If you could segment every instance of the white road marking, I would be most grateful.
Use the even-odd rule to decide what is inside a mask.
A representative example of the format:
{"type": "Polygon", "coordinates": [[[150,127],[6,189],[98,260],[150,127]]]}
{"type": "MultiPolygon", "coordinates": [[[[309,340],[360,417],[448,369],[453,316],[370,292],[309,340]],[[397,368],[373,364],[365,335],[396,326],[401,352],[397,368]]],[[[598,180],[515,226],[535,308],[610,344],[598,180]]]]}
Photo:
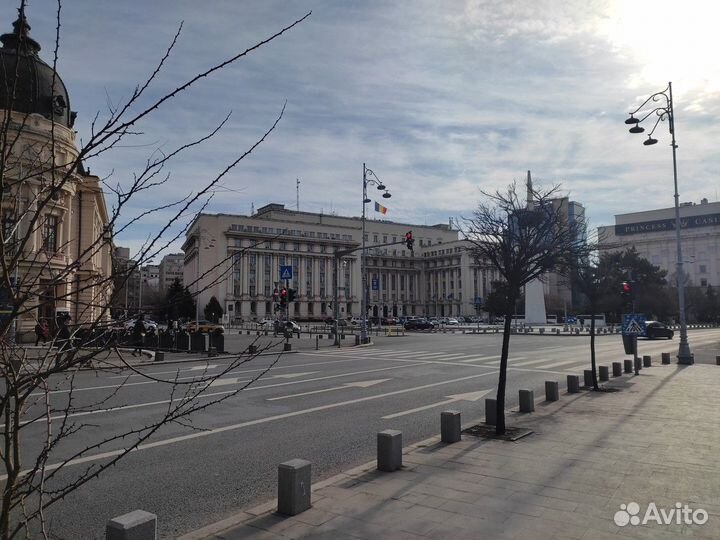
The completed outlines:
{"type": "MultiPolygon", "coordinates": [[[[495,372],[486,372],[467,376],[384,393],[300,410],[225,426],[204,431],[194,431],[188,434],[138,445],[137,447],[129,450],[130,453],[160,447],[226,432],[237,430],[242,428],[313,413],[397,395],[453,383],[494,375],[495,372]]],[[[61,462],[45,465],[45,471],[51,471],[61,467],[81,464],[115,457],[123,454],[128,450],[123,448],[73,459],[66,462],[61,462]]],[[[26,475],[32,470],[24,470],[19,473],[20,477],[26,475]]],[[[8,475],[0,475],[0,481],[6,480],[8,475]]]]}
{"type": "Polygon", "coordinates": [[[538,364],[538,363],[547,362],[551,361],[551,359],[546,358],[542,358],[540,359],[532,360],[513,364],[513,367],[521,367],[529,365],[538,364]]]}
{"type": "Polygon", "coordinates": [[[539,366],[535,366],[539,369],[548,369],[556,367],[571,364],[584,362],[582,360],[574,359],[570,360],[555,362],[548,364],[539,366]]]}
{"type": "MultiPolygon", "coordinates": [[[[527,358],[522,356],[517,356],[519,357],[508,358],[508,364],[509,366],[511,362],[514,362],[518,360],[524,360],[527,358]]],[[[500,365],[501,361],[502,360],[496,360],[498,361],[494,361],[485,363],[485,365],[491,366],[492,365],[500,365]]]]}
{"type": "Polygon", "coordinates": [[[346,383],[341,386],[305,392],[271,398],[267,398],[267,401],[271,401],[282,400],[297,397],[317,394],[327,392],[351,388],[367,388],[387,381],[391,379],[379,379],[381,380],[362,381],[346,383]]]}
{"type": "Polygon", "coordinates": [[[449,399],[442,401],[408,410],[380,417],[383,419],[391,419],[411,414],[444,405],[458,401],[476,401],[493,391],[493,389],[483,391],[445,396],[449,399]]]}
{"type": "Polygon", "coordinates": [[[490,355],[488,356],[479,356],[463,360],[460,360],[460,362],[465,363],[469,363],[481,361],[490,359],[499,358],[499,355],[490,355]]]}

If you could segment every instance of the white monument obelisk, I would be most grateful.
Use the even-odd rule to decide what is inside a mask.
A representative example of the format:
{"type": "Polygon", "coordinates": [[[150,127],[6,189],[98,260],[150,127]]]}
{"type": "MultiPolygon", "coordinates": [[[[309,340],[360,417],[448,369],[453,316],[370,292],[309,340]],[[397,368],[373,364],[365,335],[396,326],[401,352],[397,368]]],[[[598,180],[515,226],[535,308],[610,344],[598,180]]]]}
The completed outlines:
{"type": "MultiPolygon", "coordinates": [[[[544,296],[544,284],[537,278],[526,284],[525,289],[525,324],[546,324],[547,320],[544,296]]],[[[534,197],[532,186],[531,174],[528,170],[527,179],[527,210],[533,210],[535,206],[534,197]]]]}

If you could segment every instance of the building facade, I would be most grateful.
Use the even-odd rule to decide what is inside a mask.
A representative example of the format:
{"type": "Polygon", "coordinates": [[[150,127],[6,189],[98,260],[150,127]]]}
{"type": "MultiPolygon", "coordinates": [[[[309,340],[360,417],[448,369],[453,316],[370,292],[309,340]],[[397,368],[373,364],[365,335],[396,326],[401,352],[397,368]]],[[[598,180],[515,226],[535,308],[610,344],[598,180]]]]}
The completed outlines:
{"type": "MultiPolygon", "coordinates": [[[[225,321],[257,320],[274,316],[273,290],[285,285],[297,291],[296,301],[289,306],[289,317],[302,320],[317,320],[338,316],[342,318],[360,315],[362,294],[361,249],[343,257],[338,266],[338,306],[333,305],[334,252],[361,247],[362,221],[358,218],[288,210],[282,204],[268,204],[251,216],[219,214],[199,216],[190,228],[184,244],[184,284],[198,297],[201,310],[214,295],[225,308],[225,321]],[[285,280],[280,272],[289,266],[292,278],[285,280]]],[[[467,251],[468,243],[458,239],[458,231],[445,224],[429,226],[368,219],[366,223],[368,316],[454,316],[475,314],[477,304],[498,275],[475,264],[467,251]],[[415,240],[413,253],[404,244],[405,234],[411,229],[415,240]],[[380,246],[395,242],[393,246],[380,246]]]]}
{"type": "Polygon", "coordinates": [[[30,27],[22,11],[13,25],[13,33],[1,35],[0,62],[0,118],[6,132],[3,136],[2,186],[0,204],[2,222],[1,255],[10,275],[4,276],[0,285],[6,308],[11,302],[12,293],[26,299],[16,317],[12,317],[13,330],[20,334],[31,333],[38,319],[46,319],[53,325],[59,315],[72,317],[74,323],[85,324],[110,316],[107,309],[112,292],[111,271],[112,236],[100,179],[86,171],[80,159],[73,127],[75,113],[71,111],[69,95],[60,77],[39,57],[40,45],[29,36],[30,27]]]}
{"type": "Polygon", "coordinates": [[[184,253],[177,253],[175,254],[168,254],[163,257],[159,265],[159,287],[161,294],[165,294],[175,279],[179,280],[180,284],[183,284],[184,262],[184,253]]]}
{"type": "MultiPolygon", "coordinates": [[[[668,272],[667,279],[673,286],[676,282],[676,269],[677,257],[674,207],[616,215],[614,226],[599,227],[600,238],[613,245],[619,245],[618,249],[635,248],[642,257],[668,272]]],[[[680,207],[682,252],[684,261],[683,268],[688,286],[718,286],[720,282],[720,202],[709,202],[705,198],[699,203],[682,203],[680,207]]]]}

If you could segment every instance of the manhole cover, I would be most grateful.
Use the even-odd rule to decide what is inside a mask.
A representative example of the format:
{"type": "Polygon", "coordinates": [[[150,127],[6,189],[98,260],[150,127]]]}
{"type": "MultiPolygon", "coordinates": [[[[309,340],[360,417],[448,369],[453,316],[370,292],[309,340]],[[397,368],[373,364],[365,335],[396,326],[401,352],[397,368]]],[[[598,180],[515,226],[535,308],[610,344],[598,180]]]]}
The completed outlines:
{"type": "Polygon", "coordinates": [[[511,441],[516,441],[534,432],[532,430],[524,428],[506,427],[504,434],[500,435],[496,434],[495,426],[487,424],[478,424],[463,430],[463,433],[484,438],[511,441]]]}

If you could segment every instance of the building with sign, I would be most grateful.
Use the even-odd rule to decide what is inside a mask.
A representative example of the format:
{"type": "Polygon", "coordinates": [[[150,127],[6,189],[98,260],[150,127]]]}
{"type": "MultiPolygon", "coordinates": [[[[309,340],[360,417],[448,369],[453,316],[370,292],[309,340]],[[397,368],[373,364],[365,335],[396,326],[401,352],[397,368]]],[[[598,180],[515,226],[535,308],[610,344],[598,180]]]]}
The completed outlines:
{"type": "MultiPolygon", "coordinates": [[[[614,226],[599,227],[600,238],[609,243],[622,246],[616,249],[635,248],[640,256],[668,272],[667,280],[671,283],[675,282],[677,260],[674,207],[616,215],[614,226]]],[[[681,203],[680,208],[682,249],[684,260],[683,270],[687,276],[687,285],[692,286],[720,286],[720,202],[709,202],[705,198],[698,203],[681,203]]]]}
{"type": "MultiPolygon", "coordinates": [[[[336,251],[357,248],[361,245],[362,223],[360,218],[288,210],[281,204],[267,204],[251,216],[220,214],[201,214],[189,229],[183,248],[185,255],[184,282],[191,292],[198,295],[201,310],[214,295],[225,308],[225,321],[256,320],[273,316],[273,290],[286,282],[281,277],[281,267],[292,267],[292,278],[287,281],[288,286],[297,291],[297,297],[288,310],[292,318],[303,320],[319,320],[334,316],[333,295],[333,255],[336,251]]],[[[476,303],[490,292],[491,283],[497,279],[497,273],[479,267],[466,250],[467,242],[458,239],[458,231],[445,223],[430,226],[368,219],[366,223],[368,308],[369,316],[452,316],[477,314],[476,303]],[[415,240],[413,253],[404,244],[405,235],[410,229],[415,240]],[[394,246],[373,247],[392,242],[399,242],[394,246]]],[[[359,250],[341,259],[339,277],[339,298],[338,315],[343,318],[360,315],[362,283],[359,250]]]]}

